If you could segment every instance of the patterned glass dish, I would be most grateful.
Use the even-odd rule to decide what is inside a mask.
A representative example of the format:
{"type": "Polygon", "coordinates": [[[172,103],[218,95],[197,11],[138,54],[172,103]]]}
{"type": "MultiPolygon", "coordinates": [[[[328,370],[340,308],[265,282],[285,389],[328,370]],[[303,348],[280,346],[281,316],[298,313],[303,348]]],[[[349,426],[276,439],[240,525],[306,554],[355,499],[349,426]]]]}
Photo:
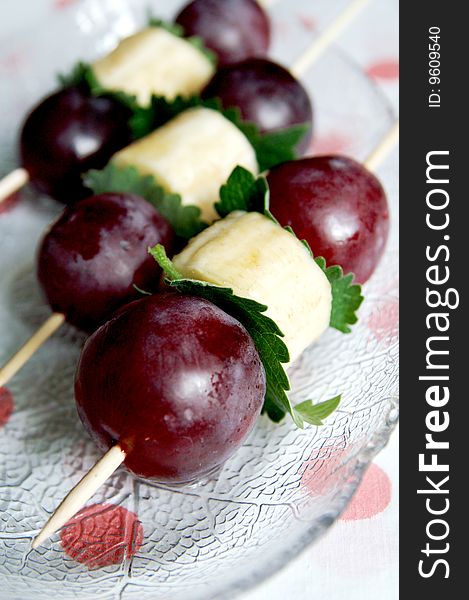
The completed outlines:
{"type": "MultiPolygon", "coordinates": [[[[387,441],[397,420],[397,328],[398,314],[397,231],[394,225],[384,261],[365,289],[366,300],[360,311],[360,321],[348,337],[331,330],[296,363],[291,371],[293,401],[314,398],[317,402],[342,392],[343,403],[323,428],[296,429],[289,420],[277,426],[262,417],[245,445],[215,476],[196,485],[171,489],[138,481],[120,469],[90,501],[103,516],[112,504],[129,510],[115,513],[107,528],[121,527],[127,540],[138,537],[136,556],[130,556],[122,539],[100,548],[102,530],[92,518],[77,530],[83,546],[69,535],[69,551],[65,553],[58,534],[37,550],[30,551],[31,539],[66,493],[98,458],[97,450],[86,435],[76,415],[72,389],[73,375],[83,336],[66,326],[41,349],[9,385],[15,408],[6,424],[10,394],[1,390],[0,409],[0,599],[33,597],[40,600],[55,596],[63,598],[208,600],[231,597],[273,573],[321,535],[346,507],[370,461],[387,441]],[[144,532],[135,529],[130,513],[136,514],[144,532]]],[[[54,74],[70,67],[78,58],[91,59],[112,47],[117,39],[133,31],[144,22],[148,2],[124,0],[74,0],[67,9],[51,11],[51,2],[33,2],[27,17],[10,2],[0,26],[0,174],[16,166],[16,137],[23,114],[54,84],[54,74]]],[[[4,361],[48,315],[34,276],[34,254],[40,234],[61,209],[56,203],[25,190],[16,206],[0,214],[0,361],[4,361]]],[[[304,76],[315,103],[317,140],[327,140],[337,131],[347,132],[352,155],[363,159],[392,123],[392,115],[384,99],[348,57],[331,48],[304,76]]],[[[309,38],[279,2],[270,9],[282,22],[283,37],[274,45],[273,55],[287,63],[305,48],[309,38]]],[[[167,1],[153,11],[171,16],[180,3],[167,1]]],[[[388,190],[394,220],[396,213],[396,190],[388,190]]]]}

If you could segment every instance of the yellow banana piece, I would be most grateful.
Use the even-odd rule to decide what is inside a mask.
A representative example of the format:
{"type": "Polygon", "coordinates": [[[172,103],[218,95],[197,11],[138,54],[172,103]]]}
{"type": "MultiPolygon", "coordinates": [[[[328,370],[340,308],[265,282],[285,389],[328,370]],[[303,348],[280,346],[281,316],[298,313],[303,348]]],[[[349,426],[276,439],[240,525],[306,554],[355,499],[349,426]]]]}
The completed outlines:
{"type": "Polygon", "coordinates": [[[136,96],[139,103],[143,105],[148,103],[152,94],[161,95],[172,101],[177,95],[189,96],[199,93],[214,74],[215,68],[205,55],[186,40],[175,35],[159,27],[148,27],[122,40],[111,53],[92,64],[93,71],[100,84],[106,89],[120,91],[136,96]]]}
{"type": "Polygon", "coordinates": [[[152,133],[128,146],[116,154],[112,160],[118,167],[135,166],[142,175],[153,175],[161,186],[167,190],[181,195],[183,204],[198,206],[202,212],[202,218],[211,223],[217,216],[213,206],[219,197],[219,189],[224,184],[235,167],[241,165],[255,174],[259,173],[255,152],[244,134],[218,111],[205,108],[194,108],[185,111],[152,133]]]}
{"type": "Polygon", "coordinates": [[[284,334],[284,341],[289,349],[291,362],[295,361],[304,350],[319,337],[329,327],[332,299],[330,282],[311,256],[306,248],[296,237],[268,218],[258,213],[248,213],[237,211],[218,221],[191,240],[186,248],[173,259],[174,266],[184,276],[231,288],[236,295],[253,299],[268,306],[267,313],[277,324],[284,334]]]}

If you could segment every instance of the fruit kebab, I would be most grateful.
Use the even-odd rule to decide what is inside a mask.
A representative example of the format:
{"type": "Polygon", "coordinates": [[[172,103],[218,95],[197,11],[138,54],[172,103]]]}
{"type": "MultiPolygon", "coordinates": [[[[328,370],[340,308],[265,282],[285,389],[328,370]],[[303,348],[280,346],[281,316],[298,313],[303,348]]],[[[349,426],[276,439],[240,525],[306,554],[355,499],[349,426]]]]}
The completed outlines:
{"type": "MultiPolygon", "coordinates": [[[[232,122],[218,110],[202,107],[185,110],[149,135],[135,142],[115,155],[107,168],[102,171],[91,171],[87,179],[87,186],[97,194],[104,192],[129,192],[153,202],[162,216],[170,221],[178,237],[188,239],[200,231],[205,225],[200,219],[200,210],[204,219],[211,220],[217,215],[212,206],[218,198],[219,188],[238,164],[255,173],[259,170],[258,163],[263,161],[265,169],[280,161],[276,138],[268,148],[276,150],[273,164],[266,163],[265,138],[254,133],[253,143],[260,143],[257,154],[245,134],[240,130],[241,124],[232,122]],[[220,152],[220,139],[227,145],[220,152]],[[149,174],[156,175],[160,186],[149,174]]],[[[56,250],[54,260],[60,267],[60,272],[71,281],[84,281],[87,274],[87,238],[79,227],[72,204],[50,231],[39,255],[39,273],[41,284],[51,281],[54,287],[52,291],[45,287],[45,294],[51,305],[53,313],[29,340],[0,370],[0,386],[5,385],[19,370],[42,344],[67,320],[76,324],[67,305],[67,296],[74,305],[77,296],[74,289],[51,280],[48,274],[59,268],[51,265],[51,256],[45,262],[44,253],[48,247],[56,250]],[[72,242],[64,244],[54,242],[57,234],[63,239],[77,240],[78,248],[72,242]],[[60,226],[67,222],[67,233],[62,235],[60,226]],[[58,294],[61,299],[60,303],[55,301],[58,294]]],[[[91,211],[96,221],[96,237],[102,227],[106,239],[106,213],[101,219],[96,211],[91,211]]],[[[92,275],[88,288],[102,287],[96,279],[97,270],[92,275]]],[[[284,156],[290,156],[292,151],[290,146],[284,156]]],[[[80,316],[81,305],[74,307],[80,316]]]]}
{"type": "MultiPolygon", "coordinates": [[[[152,196],[164,218],[168,217],[175,226],[176,234],[187,239],[203,227],[199,217],[200,208],[205,219],[212,220],[216,215],[213,206],[218,197],[219,188],[238,164],[255,173],[258,173],[258,161],[263,160],[263,149],[257,154],[242,131],[219,111],[202,107],[184,111],[151,134],[132,144],[127,148],[115,155],[108,168],[101,172],[91,172],[87,184],[98,193],[104,191],[108,192],[131,191],[138,195],[152,196]],[[155,175],[164,188],[156,184],[152,178],[141,178],[149,173],[155,175]],[[226,144],[225,150],[220,152],[220,139],[226,144]],[[136,182],[137,187],[134,191],[126,188],[136,182]],[[139,189],[143,181],[144,190],[139,189]]],[[[53,314],[22,348],[0,370],[0,386],[5,385],[47,338],[67,319],[73,323],[75,319],[70,317],[66,304],[53,302],[58,293],[62,299],[69,296],[73,304],[76,297],[74,290],[56,281],[53,294],[47,288],[44,293],[51,303],[53,314]]],[[[56,248],[56,259],[62,270],[73,270],[73,278],[79,277],[78,271],[83,267],[89,266],[85,258],[87,251],[85,247],[74,248],[71,242],[62,248],[63,258],[59,256],[60,243],[50,244],[50,248],[56,248]]],[[[72,204],[62,217],[68,224],[67,235],[59,234],[64,237],[87,245],[83,231],[77,230],[77,221],[72,204]]],[[[39,257],[39,276],[44,273],[47,282],[54,269],[46,262],[43,269],[44,255],[42,250],[39,257]]],[[[93,211],[97,226],[106,232],[106,213],[100,218],[97,212],[93,211]]],[[[54,236],[60,232],[61,220],[53,226],[46,240],[54,240],[54,236]]],[[[93,277],[89,285],[100,285],[93,277]]],[[[80,279],[85,279],[86,269],[80,279]]],[[[273,165],[265,164],[266,168],[273,165]]]]}
{"type": "MultiPolygon", "coordinates": [[[[287,154],[302,155],[310,145],[313,121],[312,106],[308,93],[299,79],[327,47],[354,18],[369,0],[354,0],[347,7],[302,54],[295,62],[290,71],[275,62],[259,57],[245,59],[240,62],[226,64],[218,70],[201,92],[202,105],[221,108],[229,119],[240,125],[256,152],[260,172],[268,170],[273,162],[285,162],[287,154]]],[[[166,112],[173,116],[183,110],[199,103],[193,98],[186,104],[178,102],[171,106],[154,97],[150,107],[141,111],[137,117],[141,124],[140,135],[146,135],[145,141],[135,143],[117,154],[115,162],[125,166],[132,164],[147,174],[151,174],[164,185],[166,176],[159,162],[161,152],[159,148],[153,148],[153,140],[159,139],[158,130],[162,123],[161,116],[166,112]]],[[[205,30],[205,21],[215,12],[214,7],[220,3],[216,0],[195,0],[183,12],[191,8],[199,14],[198,27],[192,31],[207,41],[211,37],[205,30]],[[206,4],[206,13],[199,13],[206,4]]],[[[214,215],[212,207],[221,184],[226,180],[227,172],[219,170],[220,177],[213,176],[213,194],[209,196],[204,195],[205,206],[200,206],[204,217],[210,220],[214,215]]],[[[164,167],[173,168],[173,161],[168,161],[164,167]]],[[[197,157],[194,151],[194,161],[202,160],[203,156],[197,157]]],[[[228,18],[232,18],[233,13],[227,12],[228,18]]],[[[168,143],[164,143],[165,155],[168,143]]],[[[235,6],[239,0],[233,0],[235,6]]]]}
{"type": "MultiPolygon", "coordinates": [[[[95,193],[129,191],[139,195],[148,196],[149,186],[153,201],[166,197],[166,211],[162,212],[161,201],[157,202],[157,207],[165,218],[170,218],[176,212],[182,222],[181,229],[175,232],[187,238],[197,232],[197,217],[184,218],[183,209],[190,210],[190,206],[180,207],[178,202],[189,204],[202,204],[203,216],[210,221],[216,216],[213,205],[218,196],[218,190],[236,165],[244,166],[256,173],[258,162],[262,171],[275,165],[275,161],[282,162],[291,157],[291,136],[287,136],[289,145],[279,150],[280,141],[277,135],[270,139],[270,145],[265,143],[267,138],[248,128],[253,144],[258,145],[257,153],[239,128],[227,118],[217,111],[202,107],[184,111],[151,134],[134,143],[116,155],[108,168],[101,173],[95,173],[86,180],[95,193]],[[172,192],[182,192],[180,199],[153,184],[147,185],[148,179],[144,180],[143,191],[135,167],[142,173],[152,173],[172,192]],[[223,137],[225,142],[225,152],[219,152],[219,141],[223,137]],[[115,166],[126,167],[122,173],[115,166]],[[274,158],[274,164],[266,162],[274,158]],[[136,179],[136,185],[130,185],[136,179]]],[[[65,316],[60,308],[52,308],[55,312],[18,352],[0,369],[0,387],[10,380],[35,352],[64,322],[65,316]]],[[[158,115],[166,109],[175,110],[173,106],[159,98],[158,115]]],[[[153,114],[155,106],[148,109],[153,114]]],[[[182,108],[186,106],[181,100],[182,108]]]]}
{"type": "MultiPolygon", "coordinates": [[[[380,185],[373,176],[361,167],[356,166],[363,172],[361,176],[367,183],[371,178],[371,187],[377,190],[374,204],[368,202],[369,214],[360,210],[355,216],[359,228],[362,221],[365,225],[368,220],[373,229],[367,233],[368,244],[363,244],[364,258],[370,264],[376,264],[386,240],[388,223],[386,202],[380,185]],[[368,246],[380,249],[372,258],[366,256],[368,246]],[[368,215],[379,214],[379,218],[370,219],[368,215]]],[[[62,308],[53,302],[53,297],[46,292],[46,296],[52,299],[52,307],[53,313],[28,341],[0,370],[0,386],[5,385],[16,374],[35,352],[63,323],[65,319],[62,308]]],[[[164,211],[165,204],[157,204],[164,216],[173,217],[172,224],[177,233],[187,231],[187,238],[191,237],[190,232],[197,232],[197,218],[195,224],[190,215],[186,215],[185,211],[191,211],[191,207],[180,207],[175,220],[171,208],[167,205],[176,202],[170,195],[164,211]]],[[[335,192],[339,191],[342,195],[341,202],[331,197],[331,205],[343,211],[342,205],[350,197],[351,207],[355,206],[357,188],[353,186],[349,187],[349,179],[342,176],[340,168],[331,173],[340,179],[334,183],[335,192]]],[[[388,133],[366,163],[371,167],[375,167],[396,140],[397,128],[395,127],[388,133]]],[[[292,197],[294,201],[298,196],[295,192],[295,180],[283,181],[275,176],[269,192],[274,199],[278,196],[289,198],[288,186],[292,186],[292,197]],[[277,195],[277,184],[282,193],[277,195]]],[[[98,179],[91,183],[96,193],[113,192],[124,187],[118,179],[115,186],[109,184],[109,173],[105,173],[104,180],[98,179]]],[[[135,184],[128,186],[123,190],[139,195],[148,193],[148,187],[141,179],[137,173],[135,184]]],[[[340,241],[340,247],[353,250],[357,243],[352,236],[348,242],[344,239],[340,241]]],[[[325,249],[316,247],[315,240],[308,236],[314,255],[322,256],[319,251],[325,249]]],[[[329,264],[342,264],[336,259],[345,256],[343,251],[341,255],[328,255],[329,264]]],[[[150,196],[159,196],[163,193],[161,189],[150,187],[150,196]]],[[[326,236],[326,232],[316,232],[319,241],[326,236]]],[[[330,218],[323,222],[324,227],[334,219],[334,213],[330,218]]],[[[301,215],[301,205],[297,205],[296,213],[301,215]]],[[[308,204],[305,204],[305,220],[308,213],[308,204]]],[[[332,180],[325,189],[332,189],[332,180]]],[[[343,218],[343,214],[337,213],[337,219],[343,218]]],[[[307,169],[307,176],[311,178],[311,174],[307,169]]]]}
{"type": "MultiPolygon", "coordinates": [[[[260,414],[267,393],[271,406],[267,409],[277,421],[285,413],[287,404],[297,424],[324,417],[339,404],[336,397],[325,407],[307,402],[293,410],[283,389],[288,383],[279,384],[286,376],[279,361],[288,362],[288,351],[274,322],[263,314],[266,307],[250,300],[234,296],[230,290],[178,277],[160,245],[152,250],[171,278],[176,290],[179,282],[182,294],[157,294],[129,304],[90,337],[85,345],[78,365],[75,390],[78,411],[86,429],[106,454],[70,494],[34,542],[35,548],[74,514],[122,462],[137,476],[168,483],[187,483],[205,476],[224,463],[243,442],[260,414]]],[[[300,241],[270,220],[270,223],[282,240],[281,252],[292,250],[302,277],[287,288],[293,294],[303,291],[304,283],[319,304],[318,311],[297,314],[303,328],[321,329],[327,327],[331,308],[331,289],[326,277],[300,241]],[[320,324],[313,323],[315,315],[320,315],[320,324]]],[[[285,275],[285,260],[275,270],[275,275],[285,275]]],[[[273,235],[270,230],[261,234],[261,243],[273,235]]],[[[297,304],[304,304],[306,298],[303,294],[297,304]]],[[[270,244],[265,247],[265,253],[273,248],[270,244]]],[[[315,304],[307,299],[308,308],[315,304]]],[[[286,268],[291,272],[291,260],[286,268]]]]}
{"type": "MultiPolygon", "coordinates": [[[[87,184],[97,193],[106,192],[132,191],[138,195],[152,194],[158,201],[158,207],[161,211],[161,198],[166,199],[166,211],[162,216],[170,216],[175,212],[184,219],[184,209],[191,211],[191,206],[181,207],[181,203],[203,204],[203,216],[210,219],[215,216],[213,205],[217,198],[219,189],[234,168],[240,164],[257,174],[258,168],[258,159],[246,136],[231,122],[218,111],[200,107],[184,111],[152,134],[143,138],[115,156],[111,165],[102,172],[91,174],[87,184]],[[165,184],[167,190],[183,192],[179,197],[172,193],[168,193],[152,181],[141,190],[139,183],[151,181],[140,177],[135,165],[143,175],[149,172],[158,176],[158,180],[165,184]],[[228,145],[223,153],[219,151],[220,138],[228,145]],[[136,180],[138,188],[129,190],[127,186],[136,180]],[[128,165],[122,172],[116,167],[128,165]]],[[[32,337],[0,370],[0,386],[5,385],[43,343],[66,319],[60,307],[52,305],[54,313],[32,337]]],[[[198,214],[197,209],[183,224],[183,231],[177,229],[176,233],[189,238],[197,232],[198,214]]]]}
{"type": "MultiPolygon", "coordinates": [[[[187,40],[180,37],[180,30],[156,24],[122,41],[111,54],[90,66],[81,64],[66,82],[67,86],[41,103],[28,117],[23,127],[20,143],[23,166],[0,180],[0,203],[30,181],[40,190],[64,202],[73,202],[87,194],[80,175],[92,168],[102,168],[116,151],[127,146],[136,130],[129,125],[137,119],[137,132],[142,135],[138,122],[142,115],[131,94],[141,101],[148,101],[153,93],[172,101],[176,96],[187,97],[199,92],[209,83],[204,93],[206,98],[216,92],[225,108],[233,107],[230,78],[234,75],[231,71],[209,82],[214,70],[207,56],[187,40]],[[165,70],[186,53],[184,68],[165,70]],[[170,53],[172,61],[153,60],[165,48],[165,56],[170,53]],[[194,82],[197,73],[204,71],[203,63],[207,74],[194,82]],[[184,80],[188,64],[194,67],[184,80]]],[[[282,67],[268,61],[260,61],[253,70],[248,64],[235,69],[235,73],[249,71],[244,87],[247,93],[238,94],[235,99],[242,116],[257,125],[261,133],[281,130],[292,125],[305,124],[307,134],[296,149],[304,150],[311,135],[312,111],[308,96],[302,85],[282,67]],[[256,75],[262,84],[254,82],[256,75]]],[[[354,0],[311,45],[292,69],[298,77],[305,71],[369,0],[354,0]]],[[[238,0],[208,0],[220,6],[212,15],[209,35],[205,16],[202,22],[196,21],[195,34],[208,39],[217,29],[229,27],[232,38],[241,25],[232,21],[231,2],[244,4],[238,0]]],[[[237,32],[242,37],[246,28],[237,32]]],[[[250,31],[250,38],[255,37],[255,31],[250,31]]],[[[152,131],[146,127],[144,133],[152,131]]]]}
{"type": "Polygon", "coordinates": [[[62,78],[63,88],[40,102],[25,119],[20,135],[20,154],[22,166],[0,182],[0,197],[11,194],[30,181],[36,189],[61,201],[70,202],[86,195],[80,176],[91,168],[102,168],[116,151],[126,146],[132,139],[129,120],[136,105],[147,103],[153,93],[172,99],[179,95],[187,97],[199,92],[210,79],[215,70],[214,62],[204,50],[203,43],[198,47],[183,37],[177,29],[172,33],[164,25],[153,22],[149,26],[125,39],[107,56],[89,65],[79,63],[70,76],[62,78]]]}
{"type": "MultiPolygon", "coordinates": [[[[180,194],[183,205],[193,205],[200,208],[202,218],[209,223],[217,216],[214,207],[220,187],[238,164],[255,174],[266,171],[279,164],[292,159],[309,144],[312,127],[312,110],[308,94],[300,82],[281,66],[264,59],[252,59],[226,67],[218,72],[203,91],[201,98],[177,99],[173,104],[159,97],[152,97],[151,105],[139,111],[135,118],[141,138],[115,154],[110,161],[111,169],[100,176],[105,179],[114,176],[113,166],[119,169],[136,168],[141,175],[151,175],[167,192],[180,194]]],[[[328,45],[323,41],[333,39],[369,0],[355,0],[348,7],[295,63],[292,70],[299,75],[321,54],[310,50],[318,45],[323,49],[328,45]]]]}
{"type": "MultiPolygon", "coordinates": [[[[20,135],[20,153],[22,166],[0,181],[0,202],[31,181],[36,189],[61,201],[72,202],[87,195],[81,179],[82,174],[92,168],[102,168],[116,151],[128,145],[132,136],[129,121],[137,103],[143,106],[147,104],[153,94],[172,100],[177,97],[189,97],[200,92],[215,72],[216,56],[205,48],[201,38],[188,32],[187,38],[180,24],[165,24],[151,19],[149,26],[121,41],[111,53],[90,65],[80,64],[75,72],[64,80],[65,87],[42,101],[27,117],[20,135]]],[[[237,39],[236,55],[249,56],[254,39],[261,37],[266,51],[270,38],[270,27],[267,15],[253,0],[237,0],[237,8],[245,4],[244,11],[258,13],[257,21],[250,20],[250,28],[238,21],[229,23],[229,34],[237,39]]],[[[215,0],[219,10],[210,18],[211,36],[216,35],[219,28],[226,33],[228,25],[226,15],[230,13],[232,0],[222,2],[215,0]]],[[[229,49],[225,48],[224,55],[229,56],[229,49]]]]}
{"type": "MultiPolygon", "coordinates": [[[[91,498],[98,488],[122,463],[137,476],[173,483],[183,483],[205,475],[224,462],[249,433],[262,402],[253,392],[264,393],[258,372],[236,362],[238,344],[232,345],[228,335],[229,359],[225,353],[225,341],[218,324],[204,325],[211,308],[190,310],[197,298],[212,303],[245,326],[253,341],[265,373],[265,393],[263,409],[274,422],[289,414],[297,426],[303,427],[305,422],[317,425],[337,408],[340,396],[316,405],[310,399],[294,407],[288,398],[289,382],[282,365],[294,360],[331,325],[345,333],[356,320],[355,312],[361,302],[360,288],[338,267],[327,268],[323,259],[315,258],[303,242],[273,219],[268,206],[269,189],[266,181],[238,168],[221,191],[217,209],[222,219],[195,237],[171,262],[160,245],[150,251],[165,273],[168,285],[183,295],[159,294],[131,303],[91,336],[83,349],[76,375],[75,391],[78,413],[86,429],[105,454],[67,496],[32,543],[34,549],[61,527],[91,498]],[[228,397],[238,407],[234,421],[231,410],[226,419],[220,418],[220,406],[226,411],[228,397]],[[240,392],[238,379],[232,377],[233,370],[250,384],[250,394],[240,392]],[[228,361],[223,368],[213,357],[214,353],[228,361]]],[[[396,124],[370,158],[368,164],[376,167],[397,140],[398,129],[396,124]]]]}

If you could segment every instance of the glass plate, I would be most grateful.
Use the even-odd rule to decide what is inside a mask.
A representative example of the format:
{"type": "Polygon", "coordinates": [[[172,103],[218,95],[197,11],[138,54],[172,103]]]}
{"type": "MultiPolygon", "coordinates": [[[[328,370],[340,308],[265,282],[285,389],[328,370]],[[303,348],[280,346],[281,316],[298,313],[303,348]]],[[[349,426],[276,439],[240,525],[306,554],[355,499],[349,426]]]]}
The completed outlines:
{"type": "MultiPolygon", "coordinates": [[[[105,513],[113,503],[136,513],[144,531],[143,543],[134,558],[124,555],[118,564],[91,569],[64,553],[58,534],[36,551],[30,551],[30,541],[65,494],[97,459],[96,449],[83,430],[76,415],[72,389],[73,373],[83,336],[66,326],[38,352],[9,385],[15,409],[0,433],[0,599],[24,598],[49,599],[52,593],[63,598],[206,600],[231,597],[281,568],[329,527],[349,502],[368,464],[388,439],[397,419],[398,315],[397,229],[394,223],[385,259],[365,290],[366,300],[360,311],[360,321],[348,337],[331,330],[297,362],[291,372],[294,402],[309,398],[320,401],[342,392],[344,402],[323,428],[295,429],[289,420],[277,427],[263,417],[242,449],[214,477],[195,486],[170,489],[138,481],[120,469],[91,500],[105,513]]],[[[40,1],[33,3],[27,16],[11,2],[2,19],[0,51],[0,174],[16,166],[16,135],[23,115],[54,83],[54,73],[65,70],[79,58],[90,59],[111,48],[118,38],[137,29],[145,17],[147,2],[120,0],[81,0],[56,2],[63,10],[51,10],[53,2],[40,1]]],[[[0,362],[6,359],[50,313],[42,300],[34,277],[34,254],[41,232],[60,211],[60,205],[26,191],[18,203],[0,215],[0,362]]],[[[382,96],[348,57],[331,48],[304,77],[313,97],[316,111],[316,148],[325,150],[340,135],[343,151],[363,159],[391,124],[392,114],[382,96]]],[[[281,2],[270,9],[281,25],[282,36],[273,48],[277,60],[285,47],[289,57],[300,54],[309,38],[281,2]]],[[[153,11],[169,17],[180,3],[167,1],[153,11]]],[[[396,216],[396,195],[390,194],[391,212],[396,216]]],[[[90,540],[92,533],[83,526],[82,539],[90,540]]]]}

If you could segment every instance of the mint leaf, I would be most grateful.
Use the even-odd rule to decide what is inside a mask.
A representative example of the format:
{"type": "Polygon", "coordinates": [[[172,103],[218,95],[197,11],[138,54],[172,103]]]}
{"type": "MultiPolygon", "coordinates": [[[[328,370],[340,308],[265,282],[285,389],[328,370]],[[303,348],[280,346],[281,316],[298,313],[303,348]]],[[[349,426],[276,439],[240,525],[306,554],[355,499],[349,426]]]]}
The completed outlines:
{"type": "Polygon", "coordinates": [[[296,410],[292,405],[286,393],[290,388],[289,379],[281,363],[289,362],[289,352],[282,339],[283,335],[275,322],[265,314],[267,307],[251,299],[243,298],[235,295],[232,289],[214,285],[203,281],[185,278],[177,271],[165,251],[163,245],[157,245],[153,248],[149,249],[149,253],[155,258],[167,277],[166,283],[180,292],[203,297],[216,305],[242,323],[254,341],[266,373],[266,392],[263,410],[274,422],[279,422],[286,414],[290,414],[297,427],[304,428],[304,422],[319,421],[321,417],[326,418],[326,407],[321,404],[315,405],[317,414],[304,403],[300,406],[300,411],[296,410]]]}
{"type": "Polygon", "coordinates": [[[148,27],[158,27],[168,32],[177,37],[184,38],[184,28],[180,25],[176,23],[157,18],[150,13],[148,16],[148,27]]]}
{"type": "Polygon", "coordinates": [[[177,280],[184,280],[183,276],[179,273],[174,265],[167,255],[164,246],[159,243],[152,248],[147,249],[149,253],[159,265],[167,277],[170,281],[177,280]]]}
{"type": "Polygon", "coordinates": [[[72,68],[69,73],[59,74],[57,77],[59,82],[62,87],[66,87],[79,86],[85,84],[88,89],[90,85],[88,78],[90,77],[94,79],[92,72],[91,66],[87,63],[80,61],[79,60],[72,68]]]}
{"type": "Polygon", "coordinates": [[[131,193],[146,198],[152,191],[154,184],[154,178],[151,176],[141,176],[135,167],[131,167],[119,168],[111,162],[103,170],[90,170],[84,176],[84,182],[86,186],[92,190],[94,194],[101,194],[110,192],[131,193]]]}
{"type": "Polygon", "coordinates": [[[214,67],[216,67],[218,62],[218,58],[216,54],[206,46],[203,39],[199,36],[194,36],[186,37],[184,28],[180,25],[176,23],[166,21],[155,17],[149,14],[148,25],[151,27],[159,27],[178,37],[183,38],[203,54],[214,67]]]}
{"type": "Polygon", "coordinates": [[[342,397],[340,395],[328,400],[314,405],[311,400],[304,401],[294,407],[295,412],[299,414],[302,419],[308,423],[317,426],[323,426],[323,420],[332,414],[336,410],[339,405],[342,397]]]}
{"type": "Polygon", "coordinates": [[[90,64],[83,62],[79,62],[74,65],[69,73],[65,74],[60,74],[58,77],[59,82],[62,87],[81,87],[85,89],[91,94],[96,97],[107,96],[112,98],[130,110],[132,115],[138,108],[136,97],[121,91],[108,90],[99,83],[90,64]]]}
{"type": "Polygon", "coordinates": [[[134,166],[119,168],[111,162],[102,170],[91,170],[84,177],[84,184],[92,190],[94,194],[99,194],[110,192],[131,193],[142,197],[149,201],[171,225],[178,236],[185,239],[190,239],[206,228],[207,224],[200,220],[201,210],[195,206],[183,206],[181,197],[177,194],[167,192],[160,186],[152,175],[142,176],[134,166]]]}
{"type": "Polygon", "coordinates": [[[326,260],[322,257],[318,257],[314,259],[323,271],[331,284],[332,292],[332,305],[330,326],[344,333],[351,333],[350,325],[355,324],[358,320],[356,312],[362,303],[364,299],[361,293],[361,286],[353,283],[354,274],[343,275],[343,268],[337,265],[326,267],[326,260]]]}
{"type": "Polygon", "coordinates": [[[260,134],[257,129],[251,135],[247,136],[255,151],[258,158],[260,172],[266,171],[281,163],[296,159],[298,156],[296,148],[309,129],[309,124],[303,124],[289,127],[275,132],[260,134]]]}
{"type": "Polygon", "coordinates": [[[194,96],[189,98],[178,96],[172,101],[167,100],[166,97],[153,95],[149,104],[145,107],[138,107],[135,111],[130,121],[130,125],[134,136],[137,140],[149,134],[186,110],[191,108],[202,107],[209,108],[220,111],[220,103],[214,100],[203,101],[199,96],[194,96]]]}
{"type": "Polygon", "coordinates": [[[251,172],[241,166],[237,166],[231,174],[228,180],[220,189],[220,202],[215,204],[215,209],[222,218],[235,211],[240,210],[248,212],[259,212],[263,215],[268,205],[269,195],[269,189],[265,177],[260,177],[256,178],[251,172]]]}
{"type": "Polygon", "coordinates": [[[221,111],[223,115],[235,125],[246,137],[255,151],[259,166],[260,172],[266,171],[281,163],[297,158],[297,153],[296,148],[298,144],[307,132],[309,128],[309,124],[297,125],[281,130],[269,133],[261,133],[256,124],[244,121],[239,108],[233,107],[221,111]]]}
{"type": "Polygon", "coordinates": [[[297,157],[296,147],[309,128],[309,124],[293,126],[277,132],[262,134],[255,124],[243,121],[239,108],[223,109],[220,99],[216,98],[203,100],[199,95],[188,98],[179,96],[170,101],[160,96],[152,96],[149,106],[137,108],[131,120],[131,126],[133,133],[136,138],[144,137],[173,118],[190,108],[203,107],[218,111],[241,131],[246,137],[254,149],[261,173],[277,165],[297,157]]]}

